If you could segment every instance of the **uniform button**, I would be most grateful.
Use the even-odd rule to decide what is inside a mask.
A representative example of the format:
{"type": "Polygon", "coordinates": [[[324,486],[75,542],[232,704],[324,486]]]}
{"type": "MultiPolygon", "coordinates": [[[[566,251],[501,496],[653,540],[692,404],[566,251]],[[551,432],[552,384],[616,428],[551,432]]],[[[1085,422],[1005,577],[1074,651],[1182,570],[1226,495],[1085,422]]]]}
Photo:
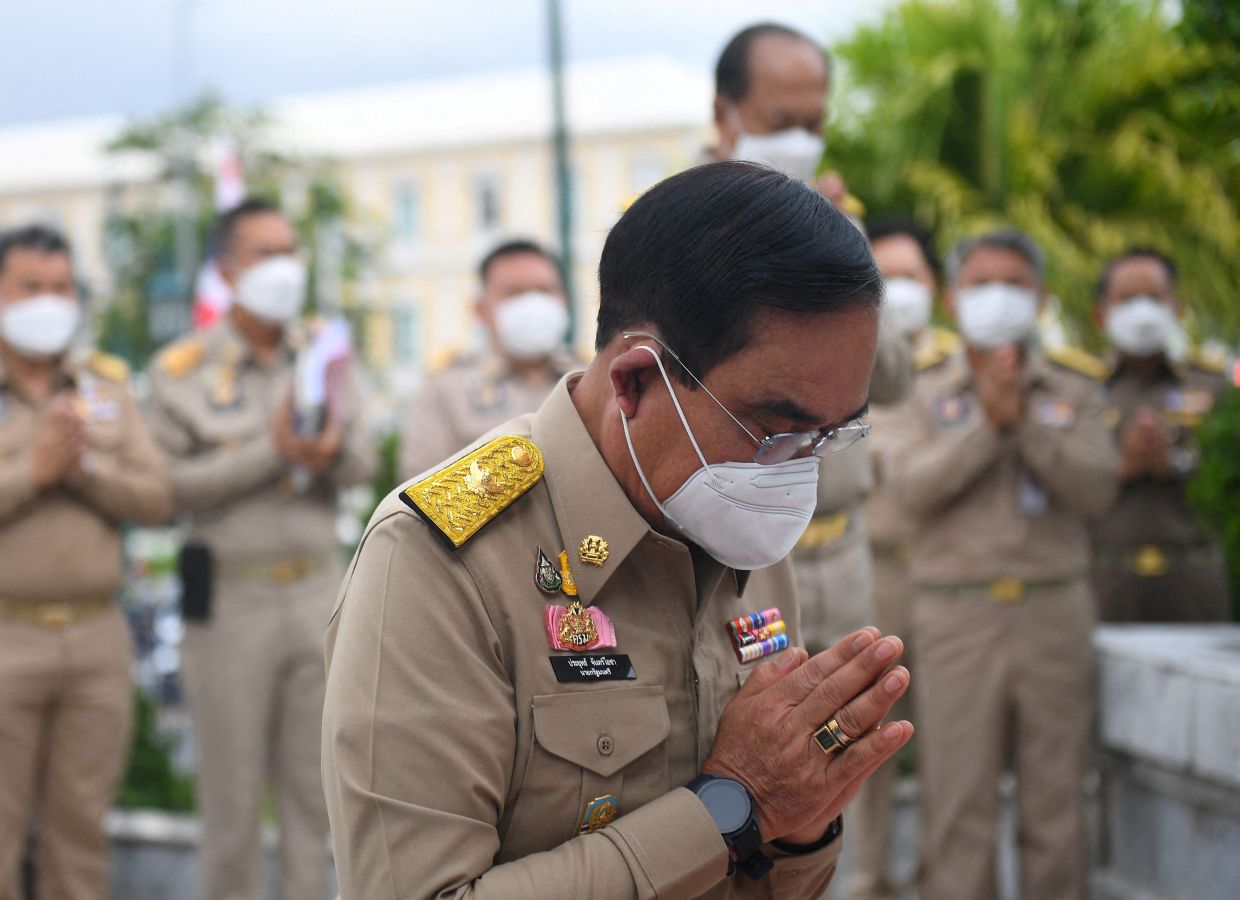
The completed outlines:
{"type": "Polygon", "coordinates": [[[597,748],[600,754],[607,756],[611,755],[614,749],[614,743],[611,737],[607,735],[603,735],[598,739],[597,748]]]}

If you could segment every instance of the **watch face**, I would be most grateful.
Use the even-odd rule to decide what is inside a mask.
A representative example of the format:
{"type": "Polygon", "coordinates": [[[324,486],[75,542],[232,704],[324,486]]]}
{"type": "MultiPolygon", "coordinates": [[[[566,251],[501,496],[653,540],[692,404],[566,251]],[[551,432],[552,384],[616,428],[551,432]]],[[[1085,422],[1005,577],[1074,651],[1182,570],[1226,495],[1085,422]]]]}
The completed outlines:
{"type": "Polygon", "coordinates": [[[751,810],[751,803],[748,793],[743,786],[734,780],[720,778],[707,783],[699,789],[698,796],[710,813],[722,834],[729,834],[740,830],[749,818],[751,810]]]}

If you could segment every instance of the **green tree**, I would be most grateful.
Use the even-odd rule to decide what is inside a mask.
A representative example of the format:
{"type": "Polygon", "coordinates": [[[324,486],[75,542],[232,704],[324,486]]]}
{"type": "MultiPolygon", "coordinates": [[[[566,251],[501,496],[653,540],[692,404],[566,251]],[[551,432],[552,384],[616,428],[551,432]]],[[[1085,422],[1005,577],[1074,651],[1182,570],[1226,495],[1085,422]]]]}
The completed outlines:
{"type": "Polygon", "coordinates": [[[1240,337],[1240,313],[1235,278],[1240,262],[1240,79],[1219,77],[1240,62],[1235,42],[1203,39],[1214,21],[1235,23],[1232,3],[1186,3],[1192,28],[1167,20],[1159,0],[908,0],[833,49],[843,71],[828,156],[872,212],[911,212],[934,228],[943,246],[979,229],[1004,222],[1026,229],[1045,247],[1050,260],[1050,288],[1060,299],[1078,340],[1096,341],[1090,318],[1092,285],[1104,260],[1133,243],[1157,247],[1176,259],[1183,271],[1181,293],[1194,313],[1192,328],[1233,341],[1240,337]]]}

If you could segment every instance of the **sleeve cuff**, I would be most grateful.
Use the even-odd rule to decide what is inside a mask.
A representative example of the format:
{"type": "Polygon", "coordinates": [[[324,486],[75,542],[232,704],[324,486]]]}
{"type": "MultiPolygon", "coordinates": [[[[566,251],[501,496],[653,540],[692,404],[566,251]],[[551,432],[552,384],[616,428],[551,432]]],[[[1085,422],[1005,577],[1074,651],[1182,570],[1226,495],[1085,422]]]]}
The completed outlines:
{"type": "Polygon", "coordinates": [[[836,871],[843,848],[843,820],[840,816],[819,841],[811,845],[797,845],[776,841],[766,845],[765,852],[774,864],[769,876],[773,898],[818,897],[824,894],[836,871]]]}
{"type": "Polygon", "coordinates": [[[609,837],[624,856],[637,884],[639,897],[697,896],[706,892],[726,877],[728,865],[727,849],[715,823],[696,795],[684,788],[679,788],[621,817],[599,833],[609,837]]]}

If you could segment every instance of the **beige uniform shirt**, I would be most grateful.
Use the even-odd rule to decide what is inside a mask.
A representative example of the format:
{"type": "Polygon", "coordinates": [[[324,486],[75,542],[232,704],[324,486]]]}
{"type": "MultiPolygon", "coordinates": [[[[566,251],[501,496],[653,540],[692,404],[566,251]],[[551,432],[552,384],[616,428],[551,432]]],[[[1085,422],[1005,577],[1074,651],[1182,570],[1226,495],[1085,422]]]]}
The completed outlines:
{"type": "MultiPolygon", "coordinates": [[[[726,847],[703,804],[682,786],[695,776],[713,744],[721,713],[747,673],[733,653],[725,623],[741,615],[778,605],[795,633],[797,613],[787,564],[747,574],[727,569],[652,529],[633,508],[597,451],[570,398],[571,376],[558,385],[538,413],[508,422],[500,433],[530,437],[546,461],[542,478],[455,551],[396,492],[377,509],[355,558],[327,635],[328,690],[324,718],[324,777],[343,900],[428,897],[516,898],[819,897],[835,868],[840,841],[800,856],[768,848],[776,869],[760,882],[728,876],[726,847]],[[551,650],[543,618],[548,604],[565,605],[569,598],[540,590],[534,578],[539,549],[552,559],[567,550],[580,601],[605,613],[614,627],[617,646],[580,655],[551,650]],[[558,679],[550,657],[615,661],[614,672],[634,671],[632,680],[558,679]],[[603,796],[618,800],[619,817],[594,833],[578,834],[588,804],[603,796]],[[581,563],[578,546],[588,535],[605,539],[609,553],[601,567],[581,563]]],[[[503,457],[451,478],[440,497],[484,489],[496,475],[505,484],[503,457]]]]}
{"type": "Polygon", "coordinates": [[[1151,379],[1118,364],[1107,381],[1107,420],[1118,446],[1136,414],[1143,409],[1155,410],[1172,443],[1172,470],[1166,478],[1141,477],[1123,484],[1117,503],[1098,524],[1094,535],[1100,546],[1110,549],[1123,549],[1148,544],[1184,549],[1210,543],[1214,540],[1203,530],[1188,502],[1186,486],[1200,458],[1193,431],[1206,420],[1229,388],[1223,375],[1193,365],[1179,366],[1168,362],[1151,379]]]}
{"type": "Polygon", "coordinates": [[[897,500],[913,519],[916,530],[910,545],[910,573],[915,584],[947,587],[1009,579],[1033,582],[1083,577],[1088,569],[1090,550],[1085,521],[1104,514],[1117,494],[1119,459],[1105,424],[1100,383],[1036,355],[1026,364],[1027,397],[1025,421],[1007,434],[993,428],[985,417],[964,353],[919,375],[908,414],[900,425],[892,458],[892,484],[897,500]]]}
{"type": "Polygon", "coordinates": [[[29,455],[45,404],[32,405],[18,390],[0,366],[0,597],[68,602],[92,600],[111,595],[122,580],[121,523],[158,523],[171,515],[171,491],[164,464],[127,389],[124,365],[114,358],[96,356],[88,365],[68,364],[60,374],[61,391],[73,393],[86,424],[87,450],[83,460],[84,473],[70,483],[39,490],[31,480],[29,455]]]}
{"type": "MultiPolygon", "coordinates": [[[[868,496],[874,487],[870,448],[866,440],[845,451],[822,459],[818,484],[817,515],[829,515],[851,507],[868,496]]],[[[876,405],[890,405],[898,403],[908,395],[913,381],[913,370],[908,342],[887,316],[880,317],[875,364],[870,383],[870,401],[876,405]]]]}
{"type": "Polygon", "coordinates": [[[292,332],[278,363],[266,369],[253,361],[245,344],[226,317],[201,335],[192,336],[165,349],[151,368],[153,394],[152,427],[159,442],[169,455],[178,511],[186,512],[192,538],[209,545],[219,565],[264,563],[337,551],[335,488],[361,483],[370,477],[375,467],[375,451],[362,425],[360,395],[352,378],[347,390],[343,445],[335,465],[304,492],[295,492],[288,462],[278,454],[272,432],[273,421],[290,394],[294,357],[292,332]]]}
{"type": "Polygon", "coordinates": [[[515,369],[501,355],[487,354],[459,357],[443,369],[429,374],[409,404],[401,446],[401,474],[406,478],[427,471],[498,426],[517,416],[534,412],[542,403],[560,378],[581,365],[566,353],[553,356],[535,378],[515,369]]]}

